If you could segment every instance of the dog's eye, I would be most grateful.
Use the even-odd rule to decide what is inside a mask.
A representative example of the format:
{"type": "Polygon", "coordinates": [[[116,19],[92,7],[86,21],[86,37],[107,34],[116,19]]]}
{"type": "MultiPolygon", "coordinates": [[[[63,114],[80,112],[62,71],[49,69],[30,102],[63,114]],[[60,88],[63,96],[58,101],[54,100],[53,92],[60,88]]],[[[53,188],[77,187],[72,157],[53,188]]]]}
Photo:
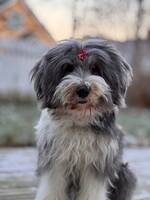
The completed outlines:
{"type": "Polygon", "coordinates": [[[100,75],[100,70],[98,66],[97,65],[93,65],[91,68],[91,73],[94,75],[100,75]]]}
{"type": "Polygon", "coordinates": [[[66,75],[72,72],[73,72],[74,68],[75,67],[71,64],[67,64],[63,65],[63,71],[64,75],[66,75]]]}

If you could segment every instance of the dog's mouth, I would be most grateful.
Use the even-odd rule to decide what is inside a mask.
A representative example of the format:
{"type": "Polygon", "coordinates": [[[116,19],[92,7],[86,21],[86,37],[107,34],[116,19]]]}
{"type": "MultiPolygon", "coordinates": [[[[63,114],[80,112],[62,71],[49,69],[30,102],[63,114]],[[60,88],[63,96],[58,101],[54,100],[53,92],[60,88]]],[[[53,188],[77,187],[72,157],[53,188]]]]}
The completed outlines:
{"type": "Polygon", "coordinates": [[[93,105],[87,100],[78,100],[76,103],[72,104],[70,104],[68,108],[71,110],[75,110],[79,112],[81,111],[82,113],[83,109],[84,111],[87,110],[88,110],[94,107],[94,105],[93,105]]]}
{"type": "Polygon", "coordinates": [[[87,102],[87,100],[83,99],[84,100],[80,99],[82,100],[78,100],[78,104],[86,104],[87,102]]]}
{"type": "Polygon", "coordinates": [[[113,105],[110,99],[106,98],[107,97],[100,96],[100,97],[95,99],[93,98],[83,98],[85,99],[79,98],[75,100],[77,101],[72,101],[68,102],[65,106],[68,110],[73,111],[79,113],[91,111],[99,112],[103,112],[112,110],[113,106],[113,105]]]}

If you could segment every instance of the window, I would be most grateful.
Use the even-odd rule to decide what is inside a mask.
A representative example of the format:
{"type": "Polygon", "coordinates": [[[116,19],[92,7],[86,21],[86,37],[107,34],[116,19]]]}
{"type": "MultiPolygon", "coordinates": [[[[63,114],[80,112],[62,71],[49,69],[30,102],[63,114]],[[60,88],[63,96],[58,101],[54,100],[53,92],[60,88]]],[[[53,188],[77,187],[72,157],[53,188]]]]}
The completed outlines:
{"type": "Polygon", "coordinates": [[[14,29],[16,30],[17,28],[17,30],[23,27],[24,23],[24,18],[22,14],[18,12],[13,12],[9,14],[8,19],[8,24],[9,28],[14,29]]]}

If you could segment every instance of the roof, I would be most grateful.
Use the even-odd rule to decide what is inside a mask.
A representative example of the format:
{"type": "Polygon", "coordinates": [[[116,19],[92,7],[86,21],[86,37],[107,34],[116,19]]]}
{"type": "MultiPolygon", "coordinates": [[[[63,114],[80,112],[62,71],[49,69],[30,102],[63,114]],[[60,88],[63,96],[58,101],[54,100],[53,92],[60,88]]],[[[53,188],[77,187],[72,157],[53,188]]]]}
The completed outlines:
{"type": "Polygon", "coordinates": [[[30,13],[33,18],[34,19],[35,19],[38,24],[39,27],[46,33],[49,38],[50,45],[51,44],[55,42],[55,40],[54,39],[46,27],[45,27],[34,13],[31,8],[26,2],[25,0],[0,0],[0,14],[6,10],[10,7],[17,3],[20,3],[22,7],[26,9],[27,13],[30,13]]]}

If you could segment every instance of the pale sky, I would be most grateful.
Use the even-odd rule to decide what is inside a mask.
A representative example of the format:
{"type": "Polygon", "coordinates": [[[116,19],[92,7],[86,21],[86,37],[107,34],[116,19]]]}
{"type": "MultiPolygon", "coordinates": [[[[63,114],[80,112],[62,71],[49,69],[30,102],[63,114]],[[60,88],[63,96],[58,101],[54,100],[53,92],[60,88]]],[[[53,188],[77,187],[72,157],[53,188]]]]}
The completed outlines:
{"type": "Polygon", "coordinates": [[[71,37],[72,29],[71,31],[72,23],[72,18],[70,9],[71,3],[72,0],[48,0],[43,3],[41,2],[45,0],[40,0],[27,0],[27,1],[33,10],[40,20],[46,27],[49,31],[53,37],[54,39],[59,40],[71,37]]]}
{"type": "MultiPolygon", "coordinates": [[[[108,13],[111,14],[108,19],[106,14],[104,17],[100,16],[100,19],[91,12],[90,9],[93,5],[94,0],[83,0],[78,7],[78,17],[84,18],[81,21],[82,24],[76,33],[76,37],[80,37],[88,35],[92,35],[92,36],[100,34],[108,38],[119,40],[125,40],[133,38],[135,33],[134,31],[135,23],[136,23],[135,18],[137,7],[136,0],[129,1],[131,5],[125,4],[125,12],[120,11],[118,16],[113,10],[113,13],[108,13]],[[85,9],[90,10],[86,13],[83,13],[85,9]],[[84,2],[84,7],[83,5],[84,2]]],[[[26,0],[29,5],[39,19],[45,26],[49,31],[55,40],[59,40],[71,37],[72,35],[72,0],[26,0]]],[[[144,20],[143,27],[140,32],[142,37],[146,36],[145,30],[150,28],[150,0],[145,0],[144,4],[144,8],[148,10],[149,15],[144,15],[144,20]]],[[[114,5],[114,10],[118,8],[118,4],[114,5]]],[[[112,1],[114,2],[119,0],[107,0],[108,3],[112,1]]],[[[103,9],[108,10],[107,7],[103,8],[105,6],[101,3],[103,9]]],[[[101,2],[103,0],[98,0],[101,2]]]]}

